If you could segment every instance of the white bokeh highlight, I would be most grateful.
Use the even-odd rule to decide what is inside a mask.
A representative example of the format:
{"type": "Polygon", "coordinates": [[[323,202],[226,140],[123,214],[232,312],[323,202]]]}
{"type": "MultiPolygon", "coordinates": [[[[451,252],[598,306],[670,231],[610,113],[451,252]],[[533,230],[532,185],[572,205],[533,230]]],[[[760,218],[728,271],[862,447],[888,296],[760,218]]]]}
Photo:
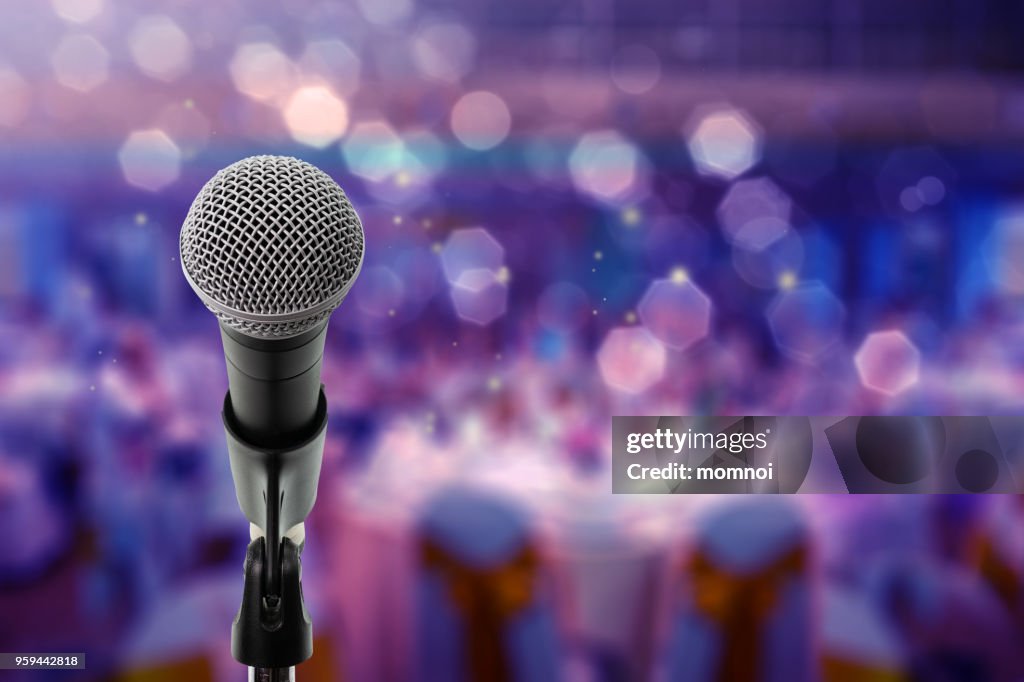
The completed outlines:
{"type": "Polygon", "coordinates": [[[310,86],[297,89],[289,99],[283,111],[283,119],[291,137],[298,142],[317,148],[324,148],[338,140],[345,132],[348,126],[348,108],[346,102],[326,86],[310,86]]]}
{"type": "Polygon", "coordinates": [[[178,147],[162,130],[154,129],[132,132],[118,152],[118,158],[126,183],[150,191],[159,191],[177,180],[180,174],[181,160],[181,153],[178,147]]]}
{"type": "Polygon", "coordinates": [[[605,202],[613,202],[631,197],[636,191],[643,169],[644,160],[638,147],[615,130],[602,130],[584,134],[573,148],[568,160],[570,174],[577,191],[605,202]]]}
{"type": "Polygon", "coordinates": [[[643,327],[619,327],[610,331],[602,342],[597,354],[597,363],[601,377],[608,387],[629,394],[638,394],[647,390],[663,378],[667,363],[667,352],[664,346],[643,327]]]}
{"type": "Polygon", "coordinates": [[[854,360],[861,382],[865,387],[887,395],[894,396],[911,388],[919,381],[921,359],[920,352],[903,332],[896,330],[887,330],[869,334],[855,354],[854,360]]]}
{"type": "Polygon", "coordinates": [[[67,21],[75,23],[86,23],[94,19],[103,12],[105,5],[104,0],[51,0],[51,4],[56,14],[61,18],[67,21]]]}
{"type": "Polygon", "coordinates": [[[731,108],[718,108],[695,115],[685,130],[689,150],[697,170],[702,174],[728,179],[732,179],[747,171],[760,160],[762,131],[744,112],[731,108]]]}
{"type": "Polygon", "coordinates": [[[176,80],[182,76],[190,69],[192,61],[192,46],[189,37],[177,23],[167,16],[148,16],[138,21],[129,34],[128,43],[134,62],[143,73],[158,80],[169,82],[176,80]]]}
{"type": "Polygon", "coordinates": [[[450,123],[454,136],[465,146],[476,151],[484,151],[496,147],[508,136],[511,126],[511,114],[503,99],[490,91],[475,91],[463,95],[453,106],[450,123]]]}
{"type": "Polygon", "coordinates": [[[480,326],[487,326],[504,315],[507,309],[508,287],[498,272],[484,268],[464,270],[456,281],[451,283],[450,294],[456,314],[459,318],[480,326]]]}
{"type": "Polygon", "coordinates": [[[440,258],[445,277],[451,283],[457,283],[466,271],[484,269],[495,273],[499,271],[504,263],[505,251],[501,244],[483,227],[472,227],[455,230],[448,237],[441,249],[440,258]]]}
{"type": "Polygon", "coordinates": [[[229,64],[229,72],[235,88],[244,95],[258,101],[270,101],[282,99],[292,92],[296,76],[295,66],[288,57],[274,44],[267,42],[255,42],[240,45],[235,52],[229,64]]]}

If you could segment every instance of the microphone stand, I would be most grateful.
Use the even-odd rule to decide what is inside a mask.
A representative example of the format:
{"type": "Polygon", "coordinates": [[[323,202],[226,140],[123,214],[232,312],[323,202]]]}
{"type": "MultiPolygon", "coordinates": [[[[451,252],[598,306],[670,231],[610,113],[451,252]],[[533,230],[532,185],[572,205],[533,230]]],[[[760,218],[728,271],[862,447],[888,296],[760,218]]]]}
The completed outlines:
{"type": "Polygon", "coordinates": [[[294,667],[284,668],[256,668],[250,667],[248,678],[249,682],[295,682],[294,667]]]}

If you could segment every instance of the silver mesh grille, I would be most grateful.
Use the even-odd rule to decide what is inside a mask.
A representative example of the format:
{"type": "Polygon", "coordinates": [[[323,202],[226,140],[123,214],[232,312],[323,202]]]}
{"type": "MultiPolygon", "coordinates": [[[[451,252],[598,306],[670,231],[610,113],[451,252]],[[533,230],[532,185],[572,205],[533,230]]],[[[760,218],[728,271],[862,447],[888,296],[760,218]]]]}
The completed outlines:
{"type": "Polygon", "coordinates": [[[204,186],[192,204],[180,233],[181,264],[189,283],[210,310],[226,325],[247,335],[264,338],[279,338],[298,335],[328,317],[344,298],[358,274],[363,257],[364,239],[360,221],[342,189],[326,173],[298,159],[278,156],[256,156],[241,160],[221,170],[204,186]]]}

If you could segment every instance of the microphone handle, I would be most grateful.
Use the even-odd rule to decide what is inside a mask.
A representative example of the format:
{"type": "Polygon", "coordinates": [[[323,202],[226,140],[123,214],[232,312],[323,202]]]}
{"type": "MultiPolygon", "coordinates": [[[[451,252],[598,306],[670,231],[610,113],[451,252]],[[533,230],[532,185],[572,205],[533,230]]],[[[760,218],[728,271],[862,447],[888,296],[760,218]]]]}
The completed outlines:
{"type": "Polygon", "coordinates": [[[325,345],[327,320],[319,325],[295,337],[269,340],[253,338],[221,325],[221,332],[227,367],[232,424],[238,436],[253,446],[264,448],[286,448],[306,440],[317,425],[315,420],[319,396],[322,360],[325,345]]]}

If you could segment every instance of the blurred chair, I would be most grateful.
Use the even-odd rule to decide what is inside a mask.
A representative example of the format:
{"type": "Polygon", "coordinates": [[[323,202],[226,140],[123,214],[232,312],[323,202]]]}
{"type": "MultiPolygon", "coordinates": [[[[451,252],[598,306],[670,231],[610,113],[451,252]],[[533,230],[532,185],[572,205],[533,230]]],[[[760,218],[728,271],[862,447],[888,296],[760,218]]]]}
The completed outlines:
{"type": "Polygon", "coordinates": [[[214,667],[206,656],[200,655],[192,657],[150,664],[128,670],[117,677],[115,682],[178,682],[182,680],[188,680],[192,682],[214,682],[214,667]]]}
{"type": "Polygon", "coordinates": [[[1022,658],[1018,639],[1009,611],[976,571],[951,565],[916,560],[894,562],[880,566],[872,583],[873,595],[895,627],[909,655],[911,678],[917,680],[941,680],[951,682],[1007,682],[1020,679],[1022,658]]]}
{"type": "Polygon", "coordinates": [[[666,679],[676,682],[803,682],[817,679],[811,617],[811,551],[807,529],[798,509],[784,500],[772,497],[751,497],[716,510],[697,522],[693,548],[683,566],[682,584],[686,593],[682,606],[670,622],[665,663],[666,679]]]}
{"type": "MultiPolygon", "coordinates": [[[[329,634],[316,634],[314,638],[313,655],[309,660],[301,664],[296,670],[296,678],[305,682],[338,682],[344,678],[340,674],[341,666],[339,660],[341,656],[333,636],[329,634]]],[[[314,632],[320,631],[315,627],[314,632]]]]}
{"type": "Polygon", "coordinates": [[[442,682],[539,682],[560,679],[560,662],[553,607],[547,593],[539,551],[531,539],[528,520],[517,508],[484,493],[465,489],[449,489],[440,493],[427,505],[420,528],[419,552],[422,572],[418,591],[418,652],[420,664],[415,679],[442,682]]]}
{"type": "Polygon", "coordinates": [[[128,638],[121,646],[119,673],[113,678],[118,682],[161,682],[175,680],[202,682],[224,679],[234,671],[244,675],[230,656],[230,627],[240,601],[241,583],[237,569],[203,576],[183,587],[169,587],[130,631],[128,638]]]}
{"type": "Polygon", "coordinates": [[[841,585],[830,585],[824,589],[822,608],[822,682],[904,682],[909,680],[907,669],[907,654],[897,633],[874,601],[859,589],[841,585]]]}

